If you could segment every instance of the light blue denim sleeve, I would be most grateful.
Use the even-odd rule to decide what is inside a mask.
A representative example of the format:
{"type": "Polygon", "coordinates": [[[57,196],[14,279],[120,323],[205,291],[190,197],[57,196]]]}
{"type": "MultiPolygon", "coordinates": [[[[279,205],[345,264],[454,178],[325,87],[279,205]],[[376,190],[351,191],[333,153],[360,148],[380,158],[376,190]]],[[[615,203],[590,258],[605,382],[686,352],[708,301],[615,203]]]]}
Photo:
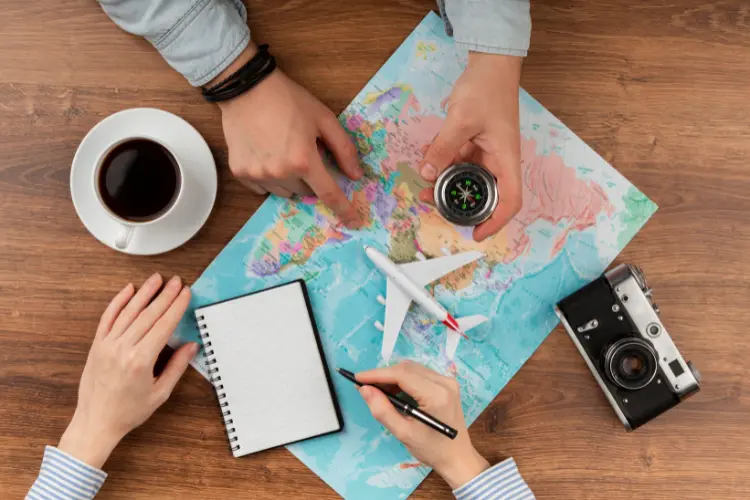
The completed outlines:
{"type": "Polygon", "coordinates": [[[535,496],[524,481],[519,472],[513,458],[509,458],[485,471],[464,485],[456,489],[453,493],[457,500],[534,500],[535,496]]]}
{"type": "Polygon", "coordinates": [[[467,50],[517,56],[526,56],[529,47],[531,31],[530,0],[437,0],[448,34],[453,36],[457,46],[467,50]]]}
{"type": "Polygon", "coordinates": [[[116,24],[126,31],[146,38],[161,54],[170,66],[182,74],[194,86],[204,85],[227,67],[249,43],[250,33],[246,22],[247,16],[246,9],[241,0],[98,0],[103,9],[116,24]]]}

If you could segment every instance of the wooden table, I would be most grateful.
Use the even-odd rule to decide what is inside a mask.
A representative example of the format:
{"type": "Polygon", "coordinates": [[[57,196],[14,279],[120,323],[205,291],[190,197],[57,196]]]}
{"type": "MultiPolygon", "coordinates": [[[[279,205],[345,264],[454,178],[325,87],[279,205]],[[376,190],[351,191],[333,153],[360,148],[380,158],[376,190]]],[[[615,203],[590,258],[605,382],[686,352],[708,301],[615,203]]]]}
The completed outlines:
{"type": "MultiPolygon", "coordinates": [[[[523,86],[662,207],[620,258],[641,264],[653,285],[662,316],[681,350],[704,373],[703,391],[682,405],[633,434],[626,434],[566,334],[559,327],[470,429],[477,448],[493,462],[512,454],[538,498],[639,498],[660,499],[750,498],[750,335],[746,332],[750,316],[750,11],[743,0],[707,1],[534,0],[532,51],[525,64],[523,86]]],[[[0,13],[0,418],[0,497],[21,498],[36,475],[44,445],[56,443],[74,410],[78,380],[98,318],[112,295],[126,282],[142,280],[154,271],[179,274],[192,283],[262,201],[230,178],[218,109],[205,103],[144,41],[118,30],[92,0],[4,0],[0,13]],[[118,254],[95,241],[80,224],[70,199],[68,180],[71,161],[79,141],[94,124],[114,111],[137,106],[160,107],[186,118],[206,137],[220,165],[220,194],[213,216],[196,238],[179,250],[152,259],[118,254]]],[[[109,474],[101,498],[335,498],[334,492],[283,448],[237,461],[230,457],[212,391],[197,373],[190,371],[167,404],[150,421],[125,439],[105,467],[109,474]]],[[[285,70],[338,112],[346,105],[427,12],[431,1],[372,0],[353,2],[311,1],[250,2],[250,23],[256,39],[271,42],[285,70]]],[[[433,474],[413,498],[450,498],[449,489],[433,474]]]]}

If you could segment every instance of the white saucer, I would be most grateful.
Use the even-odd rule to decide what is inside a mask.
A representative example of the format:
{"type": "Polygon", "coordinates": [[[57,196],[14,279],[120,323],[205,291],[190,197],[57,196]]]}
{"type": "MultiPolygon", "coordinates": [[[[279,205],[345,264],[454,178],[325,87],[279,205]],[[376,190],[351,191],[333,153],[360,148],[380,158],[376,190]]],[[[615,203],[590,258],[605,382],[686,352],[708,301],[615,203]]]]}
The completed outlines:
{"type": "Polygon", "coordinates": [[[208,145],[198,131],[183,119],[166,111],[149,108],[136,108],[122,111],[107,117],[95,126],[83,139],[73,159],[70,183],[72,199],[77,212],[84,225],[94,237],[112,249],[135,255],[152,255],[164,253],[183,245],[199,231],[210,215],[216,198],[218,183],[215,162],[208,145]],[[118,249],[114,243],[121,225],[110,217],[100,204],[94,189],[93,175],[99,158],[111,144],[128,137],[151,137],[163,143],[178,159],[184,170],[183,189],[183,200],[164,218],[148,225],[137,227],[126,250],[118,249]]]}

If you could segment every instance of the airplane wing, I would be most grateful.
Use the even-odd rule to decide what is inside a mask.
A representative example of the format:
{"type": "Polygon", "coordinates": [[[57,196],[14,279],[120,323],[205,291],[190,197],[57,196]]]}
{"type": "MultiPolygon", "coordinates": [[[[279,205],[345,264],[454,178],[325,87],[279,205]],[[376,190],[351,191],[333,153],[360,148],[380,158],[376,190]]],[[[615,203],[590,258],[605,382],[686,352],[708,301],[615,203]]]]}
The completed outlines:
{"type": "MultiPolygon", "coordinates": [[[[464,333],[475,327],[487,321],[489,319],[482,315],[474,315],[458,318],[457,321],[459,326],[464,333]]],[[[449,359],[453,359],[459,343],[461,335],[449,328],[447,328],[446,353],[449,359]]]]}
{"type": "Polygon", "coordinates": [[[401,290],[401,289],[388,278],[386,288],[385,315],[385,322],[383,330],[383,339],[381,352],[383,359],[387,362],[390,358],[392,354],[402,326],[412,300],[405,294],[401,290]]]}
{"type": "Polygon", "coordinates": [[[400,268],[412,281],[420,286],[424,286],[459,268],[483,257],[483,252],[473,251],[422,261],[417,261],[399,265],[400,268]]]}

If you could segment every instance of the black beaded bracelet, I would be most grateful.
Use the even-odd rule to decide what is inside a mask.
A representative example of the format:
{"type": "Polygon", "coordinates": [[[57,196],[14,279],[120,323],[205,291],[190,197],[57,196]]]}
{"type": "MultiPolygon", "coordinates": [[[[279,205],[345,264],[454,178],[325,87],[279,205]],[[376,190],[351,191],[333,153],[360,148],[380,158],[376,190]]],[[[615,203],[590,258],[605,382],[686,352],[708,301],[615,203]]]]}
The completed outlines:
{"type": "Polygon", "coordinates": [[[203,89],[202,94],[205,100],[209,102],[219,102],[231,100],[248,91],[254,87],[275,70],[276,64],[275,58],[268,52],[269,44],[264,44],[258,47],[258,51],[252,58],[233,74],[224,80],[212,87],[203,89]]]}

